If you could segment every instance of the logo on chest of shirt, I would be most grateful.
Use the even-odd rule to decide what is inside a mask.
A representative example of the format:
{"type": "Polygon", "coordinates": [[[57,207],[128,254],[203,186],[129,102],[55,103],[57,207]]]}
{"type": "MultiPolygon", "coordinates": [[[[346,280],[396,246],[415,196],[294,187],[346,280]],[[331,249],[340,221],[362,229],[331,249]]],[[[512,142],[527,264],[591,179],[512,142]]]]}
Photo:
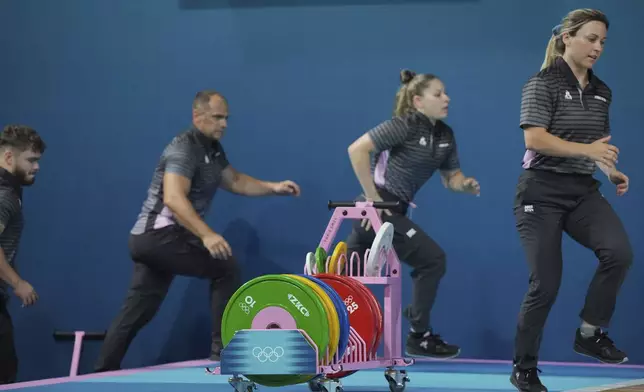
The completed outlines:
{"type": "MultiPolygon", "coordinates": [[[[205,158],[205,163],[208,164],[210,163],[210,159],[208,155],[206,153],[205,158]]],[[[222,153],[218,152],[214,154],[215,159],[216,158],[222,153]]]]}
{"type": "MultiPolygon", "coordinates": [[[[419,145],[423,146],[427,146],[428,143],[426,138],[423,135],[419,140],[419,145]]],[[[440,148],[446,148],[450,146],[450,144],[449,142],[439,143],[438,146],[440,148]]]]}
{"type": "Polygon", "coordinates": [[[571,100],[573,99],[571,94],[570,92],[566,90],[565,93],[564,98],[567,100],[571,100]]]}

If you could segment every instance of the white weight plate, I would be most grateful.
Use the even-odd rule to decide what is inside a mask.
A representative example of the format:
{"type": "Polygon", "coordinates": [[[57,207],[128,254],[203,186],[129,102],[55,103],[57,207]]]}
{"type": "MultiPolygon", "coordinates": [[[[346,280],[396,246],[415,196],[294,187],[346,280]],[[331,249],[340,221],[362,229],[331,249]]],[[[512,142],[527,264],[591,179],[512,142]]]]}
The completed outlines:
{"type": "Polygon", "coordinates": [[[371,246],[366,265],[366,272],[365,276],[369,276],[373,277],[378,276],[380,267],[381,267],[378,263],[381,254],[385,254],[393,247],[394,227],[390,222],[384,222],[378,231],[371,246]]]}

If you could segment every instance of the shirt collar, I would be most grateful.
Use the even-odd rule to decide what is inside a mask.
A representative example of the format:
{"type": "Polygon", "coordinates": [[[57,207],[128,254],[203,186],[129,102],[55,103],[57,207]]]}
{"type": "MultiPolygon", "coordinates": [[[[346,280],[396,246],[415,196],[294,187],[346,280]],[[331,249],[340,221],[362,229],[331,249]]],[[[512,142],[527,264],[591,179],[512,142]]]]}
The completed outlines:
{"type": "Polygon", "coordinates": [[[440,120],[436,120],[436,124],[432,124],[431,120],[424,114],[419,111],[415,111],[410,115],[410,119],[413,124],[418,125],[422,127],[430,132],[435,132],[440,131],[442,122],[440,120]]]}
{"type": "Polygon", "coordinates": [[[216,140],[212,139],[209,138],[205,135],[199,130],[196,127],[192,126],[191,131],[196,139],[205,147],[208,148],[216,149],[219,144],[220,143],[216,140]]]}
{"type": "MultiPolygon", "coordinates": [[[[564,75],[569,83],[575,86],[579,86],[579,83],[571,68],[567,62],[559,55],[555,60],[555,64],[556,68],[560,70],[564,75]]],[[[598,80],[594,73],[592,69],[588,69],[588,75],[589,85],[595,87],[598,80]]]]}

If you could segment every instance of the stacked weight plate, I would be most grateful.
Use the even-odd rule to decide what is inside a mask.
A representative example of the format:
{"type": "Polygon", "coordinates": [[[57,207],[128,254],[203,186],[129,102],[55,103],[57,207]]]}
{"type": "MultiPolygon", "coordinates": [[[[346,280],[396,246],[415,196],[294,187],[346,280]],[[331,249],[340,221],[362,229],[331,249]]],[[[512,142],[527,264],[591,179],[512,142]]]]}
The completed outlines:
{"type": "MultiPolygon", "coordinates": [[[[348,314],[350,326],[366,345],[366,354],[368,357],[362,360],[368,360],[371,356],[375,354],[380,344],[383,330],[383,317],[382,310],[379,303],[367,286],[356,280],[346,276],[334,274],[316,274],[315,277],[328,284],[342,299],[348,314]]],[[[354,373],[356,371],[340,372],[327,375],[328,378],[337,379],[342,378],[354,373]]]]}
{"type": "MultiPolygon", "coordinates": [[[[371,355],[378,347],[383,329],[382,311],[378,302],[369,289],[360,282],[345,276],[330,274],[313,275],[266,275],[251,280],[238,289],[228,302],[222,321],[222,339],[225,348],[237,332],[246,329],[299,329],[304,330],[318,348],[318,362],[322,365],[329,365],[334,361],[326,358],[342,358],[347,352],[351,327],[367,345],[367,355],[371,355]]],[[[317,374],[287,374],[283,375],[244,375],[250,380],[261,385],[276,387],[304,383],[317,376],[317,374]]],[[[277,361],[284,351],[271,347],[258,347],[253,354],[259,361],[266,360],[277,361]]],[[[343,372],[329,376],[335,378],[344,377],[352,372],[343,372]]]]}
{"type": "MultiPolygon", "coordinates": [[[[335,245],[333,252],[329,256],[324,248],[320,246],[316,247],[315,252],[309,252],[306,256],[306,269],[310,274],[319,273],[346,274],[349,269],[346,264],[349,261],[347,245],[345,242],[341,241],[335,245]]],[[[362,275],[372,277],[379,276],[382,266],[380,263],[379,257],[392,249],[394,230],[393,225],[388,222],[384,222],[377,232],[370,248],[364,264],[360,263],[352,267],[360,269],[351,272],[350,275],[362,275]]]]}
{"type": "MultiPolygon", "coordinates": [[[[366,360],[376,353],[381,341],[382,332],[384,328],[382,310],[380,304],[367,286],[356,280],[342,274],[347,272],[348,248],[345,242],[339,241],[329,256],[323,247],[318,246],[314,252],[309,252],[306,257],[306,263],[310,272],[327,283],[341,296],[349,314],[350,326],[362,339],[366,345],[366,360]]],[[[387,248],[391,242],[393,226],[386,223],[380,228],[372,246],[376,249],[387,248]]],[[[374,253],[371,252],[366,264],[369,273],[375,275],[378,271],[377,261],[374,253]]],[[[339,379],[355,373],[355,371],[343,371],[327,375],[330,379],[339,379]]],[[[359,268],[363,266],[360,261],[353,268],[359,268]]]]}

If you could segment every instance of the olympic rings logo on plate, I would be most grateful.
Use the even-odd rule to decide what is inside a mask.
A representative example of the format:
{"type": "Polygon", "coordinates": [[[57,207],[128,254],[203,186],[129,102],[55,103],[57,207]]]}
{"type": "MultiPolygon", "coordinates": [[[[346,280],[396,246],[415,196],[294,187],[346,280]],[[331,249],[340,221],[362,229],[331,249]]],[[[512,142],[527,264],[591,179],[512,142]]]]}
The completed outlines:
{"type": "Polygon", "coordinates": [[[284,354],[284,349],[280,346],[273,348],[268,346],[264,348],[258,347],[254,347],[252,351],[252,355],[257,358],[259,362],[263,363],[267,361],[273,362],[277,362],[284,354]]]}
{"type": "Polygon", "coordinates": [[[344,299],[344,304],[347,306],[351,304],[352,302],[353,304],[353,298],[350,294],[348,297],[344,299]]]}
{"type": "Polygon", "coordinates": [[[249,316],[250,310],[249,306],[244,303],[240,302],[239,305],[244,313],[249,316]]]}

